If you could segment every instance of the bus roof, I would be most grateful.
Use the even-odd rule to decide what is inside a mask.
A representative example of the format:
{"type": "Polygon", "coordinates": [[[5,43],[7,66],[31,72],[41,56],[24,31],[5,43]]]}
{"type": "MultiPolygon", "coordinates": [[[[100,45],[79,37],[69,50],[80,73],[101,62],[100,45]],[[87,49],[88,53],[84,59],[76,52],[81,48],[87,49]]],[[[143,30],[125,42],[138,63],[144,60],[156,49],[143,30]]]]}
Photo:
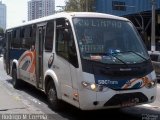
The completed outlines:
{"type": "Polygon", "coordinates": [[[63,17],[67,18],[78,17],[92,17],[96,18],[94,17],[101,18],[105,18],[114,19],[118,20],[129,21],[129,20],[123,17],[121,17],[113,15],[103,13],[91,12],[60,12],[62,13],[58,13],[48,16],[47,16],[37,19],[25,22],[18,25],[7,28],[7,30],[15,28],[29,25],[42,22],[58,18],[63,18],[63,17]]]}

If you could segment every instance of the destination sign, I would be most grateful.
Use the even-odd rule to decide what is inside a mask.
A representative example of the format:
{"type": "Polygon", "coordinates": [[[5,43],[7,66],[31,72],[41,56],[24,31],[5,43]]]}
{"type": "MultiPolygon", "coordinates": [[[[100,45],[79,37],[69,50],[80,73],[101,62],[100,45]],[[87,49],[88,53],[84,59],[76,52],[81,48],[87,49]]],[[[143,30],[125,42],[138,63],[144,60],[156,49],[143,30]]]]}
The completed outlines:
{"type": "Polygon", "coordinates": [[[122,26],[122,21],[107,19],[90,19],[92,18],[88,19],[89,18],[85,19],[81,19],[77,18],[76,22],[76,26],[92,27],[104,27],[109,28],[107,27],[112,28],[110,27],[117,29],[117,28],[121,28],[122,26]]]}

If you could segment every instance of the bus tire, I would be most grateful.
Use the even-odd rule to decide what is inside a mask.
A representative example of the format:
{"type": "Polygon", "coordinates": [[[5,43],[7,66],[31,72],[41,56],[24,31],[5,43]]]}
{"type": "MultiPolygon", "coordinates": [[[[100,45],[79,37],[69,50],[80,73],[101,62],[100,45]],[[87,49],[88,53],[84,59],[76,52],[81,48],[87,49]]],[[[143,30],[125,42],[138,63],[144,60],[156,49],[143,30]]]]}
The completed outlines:
{"type": "Polygon", "coordinates": [[[49,107],[53,110],[58,111],[62,110],[62,108],[61,101],[58,99],[56,89],[54,83],[51,81],[50,81],[47,86],[47,97],[49,105],[49,107]]]}
{"type": "Polygon", "coordinates": [[[15,89],[18,89],[20,86],[20,81],[21,80],[17,79],[17,69],[15,68],[13,68],[12,73],[12,84],[15,89]]]}

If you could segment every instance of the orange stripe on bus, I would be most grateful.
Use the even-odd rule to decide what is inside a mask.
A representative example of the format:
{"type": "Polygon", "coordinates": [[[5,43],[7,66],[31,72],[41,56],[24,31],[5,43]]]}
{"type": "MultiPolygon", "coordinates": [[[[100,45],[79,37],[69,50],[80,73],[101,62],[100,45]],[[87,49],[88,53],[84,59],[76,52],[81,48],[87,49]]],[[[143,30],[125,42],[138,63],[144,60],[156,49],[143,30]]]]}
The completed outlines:
{"type": "Polygon", "coordinates": [[[25,58],[28,56],[31,58],[31,62],[33,58],[32,53],[28,52],[25,54],[24,55],[21,59],[19,63],[20,65],[21,63],[24,59],[25,58]]]}
{"type": "Polygon", "coordinates": [[[32,53],[33,57],[33,61],[31,66],[29,70],[30,73],[35,73],[35,69],[36,61],[36,52],[34,50],[32,53]]]}

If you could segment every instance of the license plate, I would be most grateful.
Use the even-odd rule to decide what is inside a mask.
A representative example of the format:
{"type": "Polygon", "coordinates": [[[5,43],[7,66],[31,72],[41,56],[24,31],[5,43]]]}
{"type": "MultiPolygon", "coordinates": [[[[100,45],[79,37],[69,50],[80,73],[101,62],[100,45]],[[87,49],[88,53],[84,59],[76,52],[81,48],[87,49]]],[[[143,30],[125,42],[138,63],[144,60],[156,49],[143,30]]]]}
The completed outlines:
{"type": "Polygon", "coordinates": [[[124,102],[120,105],[123,107],[133,106],[137,104],[136,103],[128,102],[124,102]]]}
{"type": "Polygon", "coordinates": [[[122,102],[121,105],[122,107],[133,106],[137,104],[138,102],[139,104],[139,99],[137,98],[133,98],[133,99],[126,101],[122,102]]]}

